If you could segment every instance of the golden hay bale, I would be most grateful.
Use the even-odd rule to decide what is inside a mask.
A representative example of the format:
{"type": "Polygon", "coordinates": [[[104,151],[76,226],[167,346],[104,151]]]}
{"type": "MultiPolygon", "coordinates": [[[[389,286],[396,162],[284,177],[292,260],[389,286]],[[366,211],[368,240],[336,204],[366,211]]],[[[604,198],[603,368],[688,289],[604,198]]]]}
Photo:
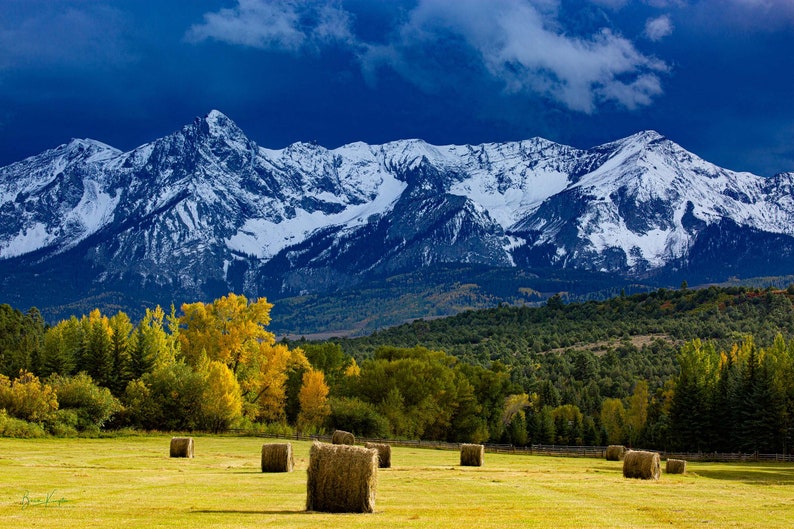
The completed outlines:
{"type": "Polygon", "coordinates": [[[658,453],[654,452],[628,450],[624,456],[623,473],[624,477],[651,480],[658,480],[661,472],[660,465],[660,458],[658,453]]]}
{"type": "Polygon", "coordinates": [[[261,458],[261,468],[262,472],[292,472],[294,467],[294,458],[291,443],[270,443],[262,445],[261,458]]]}
{"type": "Polygon", "coordinates": [[[622,445],[609,445],[606,450],[606,461],[623,461],[626,451],[625,447],[622,445]]]}
{"type": "Polygon", "coordinates": [[[329,512],[348,512],[369,513],[374,511],[375,505],[378,471],[378,454],[376,450],[356,446],[327,444],[315,441],[310,450],[310,458],[308,471],[306,510],[310,511],[329,512]]]}
{"type": "Polygon", "coordinates": [[[340,430],[335,430],[332,436],[332,444],[355,445],[355,437],[352,433],[340,430]]]}
{"type": "Polygon", "coordinates": [[[391,468],[391,446],[387,444],[383,443],[376,443],[366,442],[364,446],[369,449],[375,449],[378,453],[379,464],[379,468],[391,468]]]}
{"type": "Polygon", "coordinates": [[[484,461],[484,445],[480,444],[461,444],[460,461],[460,466],[482,466],[484,461]]]}
{"type": "Polygon", "coordinates": [[[665,472],[668,474],[686,474],[686,461],[677,459],[667,459],[665,472]]]}
{"type": "Polygon", "coordinates": [[[194,458],[194,443],[192,437],[172,437],[170,445],[170,457],[175,458],[194,458]]]}

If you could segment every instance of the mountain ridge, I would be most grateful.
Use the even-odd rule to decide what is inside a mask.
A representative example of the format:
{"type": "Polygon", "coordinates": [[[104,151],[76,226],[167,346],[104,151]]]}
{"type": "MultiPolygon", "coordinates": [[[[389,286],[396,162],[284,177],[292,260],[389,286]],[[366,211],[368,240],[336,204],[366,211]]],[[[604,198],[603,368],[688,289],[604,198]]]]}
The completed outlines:
{"type": "Polygon", "coordinates": [[[589,149],[577,149],[537,137],[516,142],[435,146],[416,138],[374,145],[358,142],[331,149],[302,141],[280,149],[260,148],[226,115],[215,110],[170,134],[125,153],[96,140],[78,139],[0,169],[0,268],[6,277],[0,282],[0,294],[25,303],[24,287],[33,281],[24,270],[34,266],[80,280],[71,297],[97,295],[107,288],[146,292],[145,296],[180,301],[212,298],[232,290],[273,299],[310,294],[332,294],[359,284],[436,265],[453,264],[529,269],[566,269],[613,274],[617,281],[670,281],[685,273],[715,280],[760,269],[767,260],[776,271],[789,272],[786,264],[774,259],[776,249],[794,247],[794,172],[768,178],[722,168],[701,159],[655,131],[645,131],[589,149]],[[729,256],[710,265],[704,257],[724,250],[743,257],[734,263],[729,256]],[[688,261],[694,248],[697,263],[688,261]]]}

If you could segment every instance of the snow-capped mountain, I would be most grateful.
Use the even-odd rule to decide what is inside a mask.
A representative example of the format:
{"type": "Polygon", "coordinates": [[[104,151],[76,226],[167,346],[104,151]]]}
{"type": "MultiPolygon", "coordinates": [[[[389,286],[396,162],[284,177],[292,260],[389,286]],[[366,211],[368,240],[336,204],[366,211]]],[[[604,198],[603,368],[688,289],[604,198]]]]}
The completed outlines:
{"type": "Polygon", "coordinates": [[[494,267],[570,268],[644,277],[679,270],[712,278],[743,273],[742,264],[723,254],[717,268],[714,257],[727,247],[737,256],[735,245],[774,240],[773,247],[756,247],[753,267],[786,272],[789,260],[775,259],[794,248],[794,172],[768,178],[717,168],[651,130],[584,151],[538,138],[510,143],[437,147],[416,139],[377,145],[355,143],[330,150],[314,144],[297,143],[277,151],[257,146],[224,114],[215,110],[172,134],[125,153],[94,140],[77,140],[0,169],[0,291],[22,299],[21,284],[73,282],[64,297],[87,296],[110,289],[182,301],[207,298],[233,290],[274,299],[294,294],[342,289],[374,277],[383,277],[440,263],[463,263],[494,267]]]}

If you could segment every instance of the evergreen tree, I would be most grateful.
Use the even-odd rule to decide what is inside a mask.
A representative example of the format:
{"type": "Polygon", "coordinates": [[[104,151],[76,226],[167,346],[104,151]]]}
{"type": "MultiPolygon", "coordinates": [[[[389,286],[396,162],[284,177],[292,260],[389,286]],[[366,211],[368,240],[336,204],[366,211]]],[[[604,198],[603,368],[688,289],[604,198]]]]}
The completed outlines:
{"type": "Polygon", "coordinates": [[[129,366],[131,379],[138,379],[152,369],[153,363],[151,356],[151,347],[149,343],[148,335],[145,330],[143,323],[140,323],[136,328],[130,342],[129,354],[130,358],[129,366]]]}
{"type": "Polygon", "coordinates": [[[89,316],[87,326],[88,331],[84,339],[84,357],[87,361],[84,370],[94,381],[97,385],[109,388],[111,379],[113,375],[113,361],[111,347],[111,331],[108,318],[95,309],[89,316]]]}
{"type": "Polygon", "coordinates": [[[543,405],[537,415],[534,426],[535,430],[532,439],[532,443],[543,444],[554,444],[556,439],[556,433],[553,412],[553,408],[549,405],[543,405]]]}
{"type": "Polygon", "coordinates": [[[109,325],[111,334],[110,339],[110,349],[111,369],[108,379],[108,387],[115,396],[120,396],[123,392],[128,382],[132,379],[130,351],[130,338],[133,328],[129,318],[125,313],[121,311],[109,319],[109,325]]]}
{"type": "Polygon", "coordinates": [[[671,403],[670,418],[676,443],[679,448],[700,451],[708,448],[706,443],[710,421],[708,410],[708,404],[712,397],[717,378],[718,366],[717,354],[712,343],[703,343],[699,340],[694,340],[683,345],[679,357],[680,372],[676,381],[675,392],[671,403]]]}

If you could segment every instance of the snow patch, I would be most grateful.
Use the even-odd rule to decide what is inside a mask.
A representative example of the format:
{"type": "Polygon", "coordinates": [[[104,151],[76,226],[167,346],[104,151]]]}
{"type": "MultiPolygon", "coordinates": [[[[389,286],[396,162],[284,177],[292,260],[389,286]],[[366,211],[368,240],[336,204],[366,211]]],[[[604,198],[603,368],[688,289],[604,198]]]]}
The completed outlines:
{"type": "Polygon", "coordinates": [[[53,238],[47,230],[47,226],[40,222],[37,222],[32,225],[24,229],[4,243],[0,243],[0,258],[10,258],[15,257],[44,248],[53,242],[53,238]]]}

